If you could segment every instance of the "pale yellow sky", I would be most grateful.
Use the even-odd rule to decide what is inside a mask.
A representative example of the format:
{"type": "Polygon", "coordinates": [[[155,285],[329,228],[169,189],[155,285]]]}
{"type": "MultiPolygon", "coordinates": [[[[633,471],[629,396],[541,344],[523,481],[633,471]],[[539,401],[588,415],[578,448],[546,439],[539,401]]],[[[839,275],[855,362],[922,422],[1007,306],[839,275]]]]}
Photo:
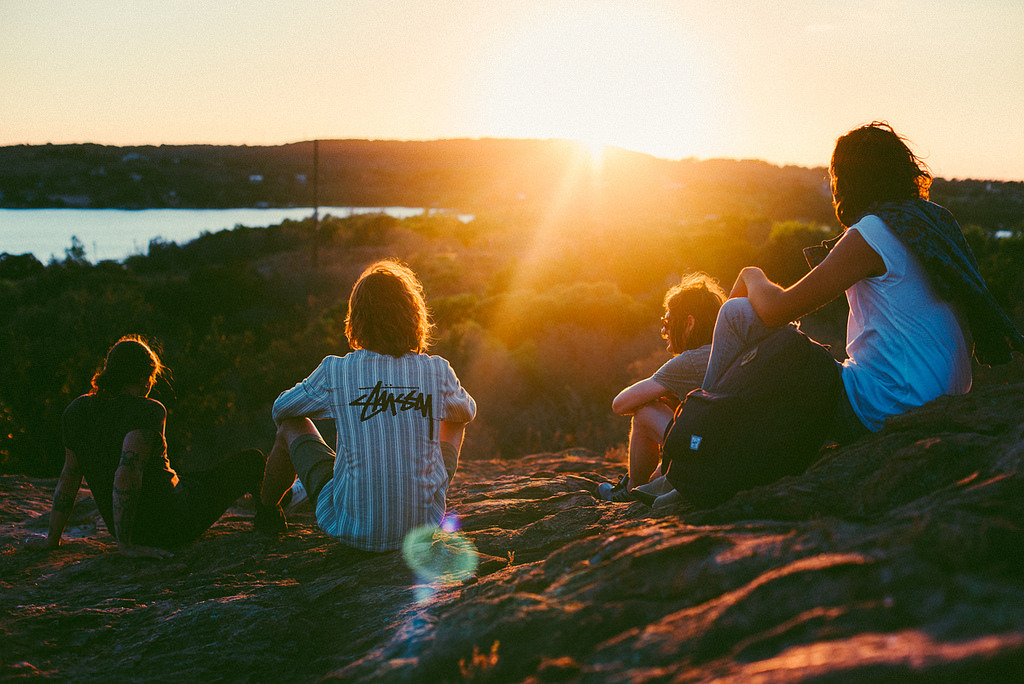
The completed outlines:
{"type": "Polygon", "coordinates": [[[319,138],[430,139],[460,137],[562,137],[609,143],[666,157],[739,157],[810,166],[826,164],[835,138],[852,127],[876,119],[886,120],[912,141],[939,177],[1024,180],[1024,3],[1017,0],[775,0],[771,1],[517,0],[299,0],[174,2],[145,0],[0,0],[0,144],[88,142],[125,145],[173,143],[276,144],[319,138]]]}

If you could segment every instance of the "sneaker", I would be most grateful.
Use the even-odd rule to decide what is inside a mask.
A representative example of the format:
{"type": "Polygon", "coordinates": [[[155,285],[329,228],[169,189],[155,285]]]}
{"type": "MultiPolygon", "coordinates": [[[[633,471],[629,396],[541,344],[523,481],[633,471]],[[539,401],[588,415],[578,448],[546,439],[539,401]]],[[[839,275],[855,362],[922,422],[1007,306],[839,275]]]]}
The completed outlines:
{"type": "Polygon", "coordinates": [[[629,478],[628,474],[622,476],[619,481],[614,485],[607,483],[602,483],[598,485],[597,494],[599,499],[606,501],[617,502],[633,502],[634,498],[629,490],[627,490],[627,485],[629,478]]]}
{"type": "Polygon", "coordinates": [[[287,528],[287,522],[283,511],[280,505],[270,506],[263,505],[257,502],[254,520],[254,527],[259,532],[266,535],[276,535],[285,532],[287,528]]]}
{"type": "Polygon", "coordinates": [[[657,499],[662,496],[676,491],[668,480],[666,476],[661,476],[648,483],[633,488],[630,492],[633,499],[640,502],[649,507],[653,507],[657,499]]]}

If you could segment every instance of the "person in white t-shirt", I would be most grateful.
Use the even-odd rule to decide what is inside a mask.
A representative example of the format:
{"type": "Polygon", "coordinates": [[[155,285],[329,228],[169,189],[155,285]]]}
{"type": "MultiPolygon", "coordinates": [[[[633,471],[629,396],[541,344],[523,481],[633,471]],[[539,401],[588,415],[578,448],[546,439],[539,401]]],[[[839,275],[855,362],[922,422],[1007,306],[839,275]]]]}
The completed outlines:
{"type": "Polygon", "coordinates": [[[343,356],[327,356],[307,378],[279,395],[272,409],[278,429],[263,485],[263,504],[277,506],[298,475],[315,511],[318,524],[324,532],[349,546],[378,553],[400,548],[407,533],[420,526],[439,526],[445,513],[446,492],[456,470],[466,424],[474,419],[477,406],[445,359],[426,354],[431,326],[420,282],[408,267],[387,259],[368,267],[351,289],[345,334],[353,351],[343,356]],[[310,419],[333,418],[337,429],[337,449],[330,449],[310,419]]]}
{"type": "MultiPolygon", "coordinates": [[[[924,164],[913,153],[904,140],[885,124],[876,123],[853,130],[838,139],[830,165],[834,203],[838,219],[847,229],[822,262],[788,289],[769,281],[758,267],[743,268],[729,296],[737,300],[722,307],[726,319],[734,309],[750,309],[767,330],[808,314],[845,292],[850,306],[846,350],[848,357],[840,367],[844,393],[832,435],[841,442],[881,428],[885,418],[921,405],[943,394],[964,394],[971,388],[971,337],[955,304],[939,297],[920,260],[877,215],[867,212],[878,203],[927,198],[931,177],[924,164]]],[[[704,385],[712,383],[732,359],[727,331],[736,327],[725,321],[721,336],[716,328],[715,344],[723,343],[712,355],[704,385]]],[[[760,336],[756,320],[750,331],[739,337],[760,336]]]]}
{"type": "MultiPolygon", "coordinates": [[[[842,444],[881,428],[886,418],[923,404],[944,394],[964,394],[970,389],[973,342],[961,303],[941,296],[937,288],[947,289],[938,270],[928,271],[922,258],[932,258],[944,239],[981,284],[978,289],[986,290],[959,227],[945,209],[926,201],[932,177],[926,167],[887,123],[875,122],[850,131],[838,139],[829,167],[836,216],[847,229],[820,263],[794,285],[785,288],[769,280],[759,267],[742,268],[716,322],[712,351],[703,387],[710,390],[741,352],[779,326],[785,325],[819,308],[845,292],[850,305],[846,350],[848,357],[839,367],[843,389],[832,420],[831,437],[842,444]]],[[[662,478],[639,489],[643,495],[671,498],[675,490],[662,478]]]]}

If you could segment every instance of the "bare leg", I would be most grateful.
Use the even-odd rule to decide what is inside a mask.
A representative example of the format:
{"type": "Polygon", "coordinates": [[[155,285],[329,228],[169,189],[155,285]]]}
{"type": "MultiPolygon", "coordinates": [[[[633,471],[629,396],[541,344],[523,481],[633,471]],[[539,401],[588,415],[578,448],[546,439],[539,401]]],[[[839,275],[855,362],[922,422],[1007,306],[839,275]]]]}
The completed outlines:
{"type": "Polygon", "coordinates": [[[275,506],[279,504],[285,493],[292,485],[297,477],[290,458],[289,447],[293,440],[303,434],[319,434],[314,425],[308,418],[290,418],[283,421],[279,426],[275,437],[275,441],[268,458],[261,493],[261,503],[266,506],[275,506]]]}
{"type": "Polygon", "coordinates": [[[659,464],[665,429],[672,418],[673,412],[666,404],[655,402],[640,407],[633,416],[629,441],[629,478],[627,489],[647,483],[659,464]]]}

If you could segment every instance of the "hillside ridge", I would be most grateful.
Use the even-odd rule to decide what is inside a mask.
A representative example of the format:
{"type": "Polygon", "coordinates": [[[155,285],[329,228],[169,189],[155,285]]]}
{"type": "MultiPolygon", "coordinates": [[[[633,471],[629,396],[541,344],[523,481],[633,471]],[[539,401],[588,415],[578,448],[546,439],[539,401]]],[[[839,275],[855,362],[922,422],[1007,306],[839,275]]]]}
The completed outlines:
{"type": "MultiPolygon", "coordinates": [[[[760,160],[696,159],[667,160],[615,147],[606,148],[601,158],[592,158],[589,148],[575,141],[483,138],[422,141],[372,140],[319,140],[318,171],[314,173],[313,140],[272,146],[212,145],[107,146],[89,143],[54,145],[20,145],[0,147],[0,208],[217,208],[313,206],[405,206],[448,209],[469,212],[523,210],[537,211],[566,200],[584,206],[619,207],[624,214],[639,211],[701,218],[708,213],[755,214],[774,219],[798,216],[823,223],[832,220],[826,169],[775,165],[760,160]]],[[[1013,229],[1019,222],[1024,200],[1024,182],[938,179],[933,190],[937,200],[953,209],[961,220],[990,230],[1013,229]]]]}

